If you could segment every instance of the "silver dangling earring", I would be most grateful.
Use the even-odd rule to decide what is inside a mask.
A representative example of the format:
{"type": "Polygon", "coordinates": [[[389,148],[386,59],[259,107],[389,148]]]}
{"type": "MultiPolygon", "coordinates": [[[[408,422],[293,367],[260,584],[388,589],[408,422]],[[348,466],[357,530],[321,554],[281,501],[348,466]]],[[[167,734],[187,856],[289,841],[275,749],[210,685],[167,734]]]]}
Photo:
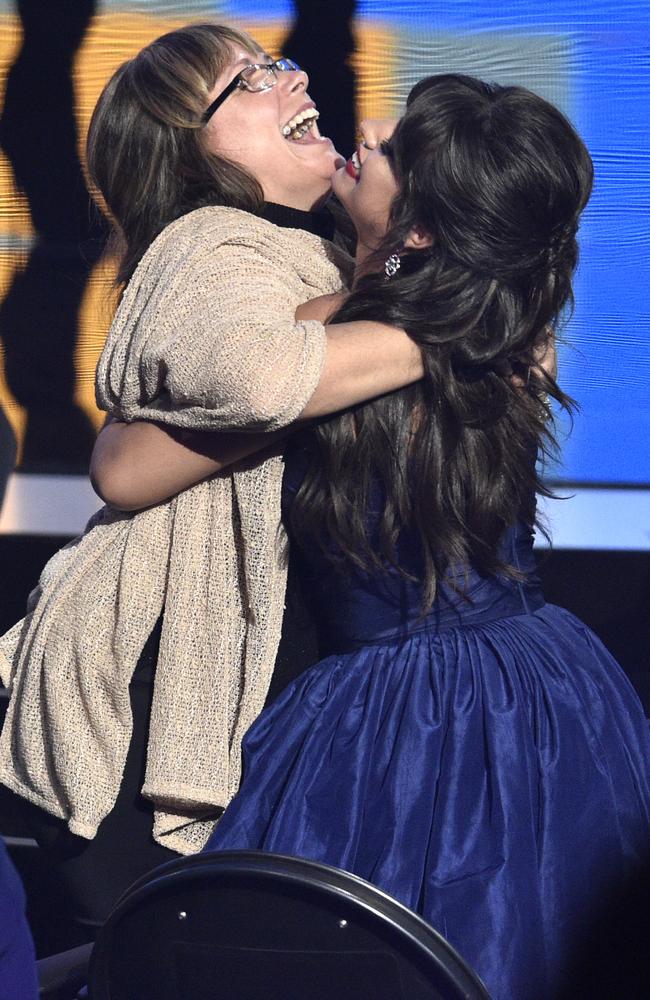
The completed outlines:
{"type": "Polygon", "coordinates": [[[399,254],[396,252],[389,256],[385,262],[385,280],[389,280],[394,277],[394,276],[400,268],[401,264],[401,259],[399,254]]]}

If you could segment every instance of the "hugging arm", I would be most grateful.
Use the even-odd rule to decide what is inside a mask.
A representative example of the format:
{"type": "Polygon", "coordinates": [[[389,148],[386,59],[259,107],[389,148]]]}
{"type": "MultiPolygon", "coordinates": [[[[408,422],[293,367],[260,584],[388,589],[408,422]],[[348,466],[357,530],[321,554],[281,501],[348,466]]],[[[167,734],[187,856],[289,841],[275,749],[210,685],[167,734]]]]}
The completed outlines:
{"type": "MultiPolygon", "coordinates": [[[[96,491],[105,502],[120,509],[137,510],[163,501],[257,452],[265,452],[276,447],[292,430],[308,421],[403,386],[422,377],[422,363],[419,350],[401,330],[378,323],[357,322],[326,326],[326,351],[320,382],[296,422],[285,428],[270,432],[199,432],[180,429],[149,421],[109,422],[98,436],[91,463],[91,480],[96,491]]],[[[343,293],[317,297],[297,308],[296,321],[315,320],[324,322],[343,301],[343,293]]]]}
{"type": "Polygon", "coordinates": [[[110,419],[101,431],[95,444],[91,461],[90,478],[96,493],[109,505],[122,510],[139,510],[167,500],[185,489],[214,475],[257,452],[270,453],[286,435],[286,430],[267,433],[219,433],[181,430],[149,421],[136,421],[130,424],[110,419]]]}
{"type": "MultiPolygon", "coordinates": [[[[360,336],[358,324],[340,324],[330,330],[317,318],[296,318],[296,308],[323,273],[320,260],[302,276],[294,260],[277,257],[275,245],[247,234],[248,243],[227,243],[194,260],[190,251],[175,270],[173,282],[163,273],[153,290],[127,288],[98,366],[97,389],[99,404],[120,420],[151,420],[177,427],[210,431],[272,432],[295,422],[324,415],[413,381],[422,371],[419,350],[402,330],[379,323],[364,323],[366,336],[360,336]]],[[[326,283],[335,284],[335,269],[327,263],[326,283]]]]}
{"type": "MultiPolygon", "coordinates": [[[[92,457],[91,478],[96,491],[106,503],[123,510],[136,510],[164,501],[203,480],[256,453],[264,454],[279,446],[286,436],[310,417],[317,417],[409,383],[422,376],[420,353],[411,342],[405,345],[403,332],[384,326],[378,333],[386,332],[385,354],[378,349],[377,334],[380,324],[351,323],[326,326],[328,344],[323,375],[314,395],[296,423],[275,432],[229,433],[186,431],[148,421],[137,421],[130,424],[112,421],[100,432],[92,457]],[[342,379],[354,365],[358,366],[355,396],[343,401],[350,385],[342,379]],[[369,364],[368,336],[373,336],[373,357],[378,366],[379,379],[388,379],[385,388],[378,388],[376,373],[369,364]],[[397,363],[391,368],[388,357],[394,350],[397,363]]],[[[295,318],[325,321],[343,301],[343,292],[316,298],[298,307],[295,318]]],[[[554,331],[550,330],[535,352],[539,369],[555,379],[557,372],[554,331]]],[[[523,384],[519,376],[510,374],[514,382],[523,384]]]]}

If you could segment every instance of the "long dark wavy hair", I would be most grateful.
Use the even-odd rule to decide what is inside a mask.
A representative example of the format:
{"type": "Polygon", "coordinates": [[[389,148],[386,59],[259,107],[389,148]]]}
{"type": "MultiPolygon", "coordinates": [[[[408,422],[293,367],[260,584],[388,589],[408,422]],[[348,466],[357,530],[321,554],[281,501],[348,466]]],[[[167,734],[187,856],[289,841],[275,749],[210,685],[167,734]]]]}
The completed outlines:
{"type": "Polygon", "coordinates": [[[191,210],[209,205],[223,205],[257,212],[264,198],[260,183],[242,167],[205,149],[201,116],[209,103],[208,97],[218,78],[232,58],[232,46],[241,46],[255,54],[258,45],[241,31],[222,25],[207,23],[190,25],[159,37],[117,70],[102,92],[91,119],[87,144],[87,156],[90,178],[107,205],[118,228],[112,245],[120,257],[118,282],[126,284],[149,245],[168,224],[191,210]]]}
{"type": "Polygon", "coordinates": [[[361,279],[332,322],[373,319],[403,327],[422,350],[426,377],[419,383],[336,416],[314,430],[318,452],[292,507],[293,528],[302,545],[318,542],[335,562],[375,570],[398,564],[396,544],[403,528],[417,531],[423,555],[423,609],[432,605],[438,583],[450,567],[474,565],[481,573],[518,573],[500,558],[499,545],[505,528],[522,516],[533,525],[535,492],[550,495],[536,471],[535,459],[556,449],[549,398],[570,410],[573,403],[535,363],[566,308],[573,306],[572,277],[578,258],[576,235],[580,216],[591,192],[593,172],[590,156],[570,123],[554,106],[523,88],[495,86],[459,74],[427,77],[411,91],[405,112],[385,150],[398,184],[386,236],[374,255],[376,269],[361,279]],[[383,261],[402,244],[416,225],[434,236],[431,249],[402,253],[400,271],[389,281],[384,276],[383,261]],[[371,498],[379,482],[385,496],[376,551],[368,532],[371,498]]]}

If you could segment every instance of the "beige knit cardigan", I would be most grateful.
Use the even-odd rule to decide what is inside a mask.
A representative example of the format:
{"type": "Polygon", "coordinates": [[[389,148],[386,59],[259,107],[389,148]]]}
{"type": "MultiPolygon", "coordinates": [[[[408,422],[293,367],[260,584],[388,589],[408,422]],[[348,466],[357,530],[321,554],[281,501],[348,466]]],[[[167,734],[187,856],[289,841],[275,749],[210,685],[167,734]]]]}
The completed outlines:
{"type": "MultiPolygon", "coordinates": [[[[162,634],[156,671],[143,794],[154,803],[154,838],[181,854],[200,850],[214,826],[214,809],[227,805],[240,783],[240,740],[264,704],[280,636],[286,578],[285,540],[280,523],[281,458],[277,455],[238,466],[188,490],[168,502],[134,514],[102,509],[81,537],[52,557],[31,596],[27,616],[0,639],[0,677],[13,690],[0,742],[0,780],[24,798],[68,822],[71,832],[90,839],[116,802],[132,730],[128,685],[143,645],[164,608],[162,634]]],[[[99,406],[125,420],[146,418],[199,430],[272,430],[289,424],[300,414],[319,382],[326,338],[322,323],[294,321],[295,308],[310,297],[340,290],[351,260],[331,243],[304,231],[282,228],[238,210],[205,207],[171,224],[148,249],[124,293],[99,364],[96,387],[99,406]]]]}

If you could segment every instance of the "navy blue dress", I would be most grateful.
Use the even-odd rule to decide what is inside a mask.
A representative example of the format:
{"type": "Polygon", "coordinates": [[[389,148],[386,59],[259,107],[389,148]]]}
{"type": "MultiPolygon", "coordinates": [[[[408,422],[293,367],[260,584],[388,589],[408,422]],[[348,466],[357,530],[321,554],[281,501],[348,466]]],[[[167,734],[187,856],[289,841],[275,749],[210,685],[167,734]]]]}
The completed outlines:
{"type": "MultiPolygon", "coordinates": [[[[528,574],[524,584],[469,572],[466,601],[443,586],[429,614],[420,617],[420,588],[397,573],[371,576],[352,570],[344,577],[315,548],[308,555],[293,552],[329,655],[293,682],[250,728],[244,743],[244,782],[208,843],[208,849],[253,848],[314,859],[359,874],[418,912],[447,938],[483,979],[494,1000],[548,1000],[556,995],[581,937],[606,896],[632,872],[650,844],[650,735],[638,698],[617,663],[588,628],[567,611],[545,603],[535,576],[531,530],[521,522],[508,531],[502,544],[509,560],[528,574]]],[[[284,493],[287,511],[304,472],[305,451],[296,445],[288,454],[284,493]]],[[[400,545],[400,565],[418,571],[420,564],[416,539],[405,534],[400,545]]]]}

